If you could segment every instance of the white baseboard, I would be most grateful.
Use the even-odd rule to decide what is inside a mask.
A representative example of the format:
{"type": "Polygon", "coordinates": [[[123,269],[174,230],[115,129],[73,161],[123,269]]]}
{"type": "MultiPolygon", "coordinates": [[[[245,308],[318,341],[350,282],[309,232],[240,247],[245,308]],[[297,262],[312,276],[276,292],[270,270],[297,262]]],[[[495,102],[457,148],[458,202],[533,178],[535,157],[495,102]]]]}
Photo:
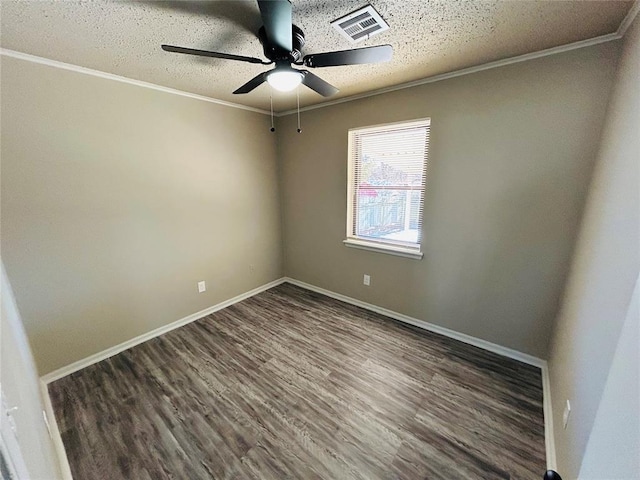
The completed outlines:
{"type": "Polygon", "coordinates": [[[542,373],[544,418],[545,424],[545,444],[547,460],[547,469],[556,469],[555,443],[553,433],[553,418],[551,408],[550,386],[547,362],[542,359],[465,334],[442,327],[334,292],[288,277],[283,277],[225,301],[115,346],[42,376],[41,381],[46,412],[55,446],[62,464],[64,480],[71,480],[71,473],[47,389],[48,384],[88,366],[111,357],[127,349],[180,327],[276,286],[286,282],[386,316],[394,319],[483,349],[540,368],[542,373]]]}
{"type": "Polygon", "coordinates": [[[394,319],[483,349],[537,367],[541,369],[543,393],[543,407],[545,439],[545,448],[547,464],[547,469],[556,469],[556,456],[553,426],[553,421],[549,375],[547,361],[542,359],[465,334],[461,333],[439,326],[390,310],[315,286],[286,276],[284,281],[304,288],[386,316],[394,319]]]}
{"type": "Polygon", "coordinates": [[[51,372],[44,375],[41,378],[45,385],[64,377],[89,366],[111,357],[123,351],[156,337],[232,305],[255,295],[285,282],[285,278],[280,278],[227,300],[178,320],[131,339],[85,358],[51,372]]]}
{"type": "Polygon", "coordinates": [[[43,402],[45,416],[49,433],[53,443],[58,460],[59,465],[61,470],[62,480],[73,480],[70,467],[55,415],[51,401],[48,392],[47,384],[41,378],[40,385],[41,395],[43,402]]]}
{"type": "Polygon", "coordinates": [[[552,402],[549,371],[547,362],[545,360],[542,370],[543,399],[544,419],[545,447],[548,470],[557,470],[556,454],[554,430],[552,406],[552,402]]]}
{"type": "Polygon", "coordinates": [[[365,302],[300,281],[286,276],[284,281],[301,287],[345,302],[386,316],[417,327],[463,342],[506,357],[514,359],[527,364],[542,368],[545,363],[545,361],[537,357],[527,354],[465,334],[418,319],[381,307],[365,302]]]}

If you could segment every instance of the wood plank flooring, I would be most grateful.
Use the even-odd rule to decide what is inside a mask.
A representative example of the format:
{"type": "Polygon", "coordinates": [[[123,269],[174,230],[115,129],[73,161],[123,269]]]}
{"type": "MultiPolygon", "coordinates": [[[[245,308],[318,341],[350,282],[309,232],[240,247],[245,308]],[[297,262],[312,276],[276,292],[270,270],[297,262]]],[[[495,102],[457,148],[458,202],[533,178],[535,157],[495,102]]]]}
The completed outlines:
{"type": "Polygon", "coordinates": [[[74,479],[190,479],[364,479],[540,479],[545,470],[541,370],[437,335],[397,323],[385,317],[286,283],[56,381],[48,387],[74,479]]]}

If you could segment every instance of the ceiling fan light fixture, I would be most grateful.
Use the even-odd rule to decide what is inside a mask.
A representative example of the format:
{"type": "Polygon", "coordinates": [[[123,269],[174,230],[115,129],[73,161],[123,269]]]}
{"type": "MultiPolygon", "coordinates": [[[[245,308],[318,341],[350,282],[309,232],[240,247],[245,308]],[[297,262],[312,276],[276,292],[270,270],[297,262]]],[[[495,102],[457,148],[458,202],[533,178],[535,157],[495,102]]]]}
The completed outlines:
{"type": "MultiPolygon", "coordinates": [[[[301,84],[324,97],[335,95],[339,90],[321,78],[307,70],[293,68],[294,65],[314,68],[379,63],[391,60],[393,52],[392,45],[381,45],[348,50],[324,52],[302,56],[300,48],[304,45],[304,32],[292,22],[292,0],[257,0],[263,25],[258,32],[258,38],[263,47],[264,56],[270,61],[264,61],[259,58],[233,54],[195,49],[163,44],[161,48],[165,51],[198,56],[216,58],[256,64],[269,65],[276,64],[272,71],[261,72],[233,92],[233,94],[247,94],[266,82],[274,89],[284,92],[290,92],[301,84]]],[[[367,37],[373,34],[373,28],[377,26],[372,10],[363,17],[364,13],[354,12],[355,17],[341,20],[342,27],[350,26],[354,28],[363,29],[362,35],[367,37]]]]}
{"type": "Polygon", "coordinates": [[[267,74],[267,82],[275,89],[282,92],[286,92],[294,90],[297,86],[301,84],[303,78],[303,74],[293,69],[289,70],[276,69],[267,74]]]}

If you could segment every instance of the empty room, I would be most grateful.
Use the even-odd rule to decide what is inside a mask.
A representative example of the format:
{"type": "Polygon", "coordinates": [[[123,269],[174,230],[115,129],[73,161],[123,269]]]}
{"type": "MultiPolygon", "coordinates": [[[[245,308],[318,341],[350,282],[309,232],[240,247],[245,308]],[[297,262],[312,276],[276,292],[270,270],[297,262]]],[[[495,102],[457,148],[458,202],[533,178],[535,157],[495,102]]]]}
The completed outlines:
{"type": "Polygon", "coordinates": [[[640,357],[640,0],[423,0],[63,1],[0,0],[0,151],[1,357],[0,468],[3,480],[168,479],[406,479],[640,479],[640,357]]]}

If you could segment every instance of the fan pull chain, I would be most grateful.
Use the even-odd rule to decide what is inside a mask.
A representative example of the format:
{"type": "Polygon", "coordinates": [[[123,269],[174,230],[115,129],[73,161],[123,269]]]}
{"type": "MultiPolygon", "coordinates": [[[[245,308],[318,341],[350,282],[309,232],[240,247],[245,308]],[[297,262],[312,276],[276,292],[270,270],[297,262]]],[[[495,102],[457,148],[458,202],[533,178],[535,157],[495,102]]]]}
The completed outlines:
{"type": "Polygon", "coordinates": [[[275,132],[274,119],[273,108],[272,89],[270,86],[270,102],[271,122],[271,126],[270,130],[271,132],[275,132]]]}
{"type": "Polygon", "coordinates": [[[296,86],[297,104],[297,122],[298,126],[297,131],[298,133],[302,133],[302,131],[300,123],[300,111],[299,92],[299,88],[297,87],[296,86]]]}

